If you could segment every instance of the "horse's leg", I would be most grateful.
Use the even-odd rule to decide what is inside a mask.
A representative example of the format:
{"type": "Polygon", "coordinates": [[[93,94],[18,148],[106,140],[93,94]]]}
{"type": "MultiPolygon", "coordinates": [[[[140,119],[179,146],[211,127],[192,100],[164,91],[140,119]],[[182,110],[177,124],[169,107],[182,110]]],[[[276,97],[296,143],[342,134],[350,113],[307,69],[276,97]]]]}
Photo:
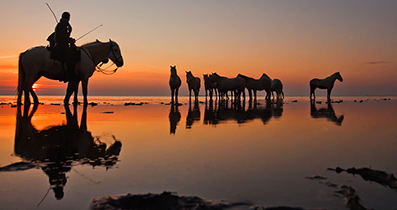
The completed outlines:
{"type": "Polygon", "coordinates": [[[73,86],[72,83],[73,82],[69,82],[67,86],[67,89],[64,100],[64,105],[68,105],[69,103],[70,96],[73,94],[74,90],[72,86],[73,86]]]}
{"type": "Polygon", "coordinates": [[[327,100],[330,101],[330,97],[332,89],[332,88],[333,87],[327,89],[327,100]]]}
{"type": "Polygon", "coordinates": [[[171,88],[171,103],[175,102],[174,101],[174,95],[175,89],[171,88]]]}
{"type": "Polygon", "coordinates": [[[179,88],[176,88],[175,91],[175,99],[177,105],[178,103],[178,96],[179,88]]]}
{"type": "Polygon", "coordinates": [[[312,85],[310,85],[310,99],[312,99],[312,94],[313,96],[314,92],[312,85]]]}
{"type": "Polygon", "coordinates": [[[74,104],[76,104],[77,106],[78,102],[78,86],[80,82],[79,80],[75,82],[73,90],[74,94],[74,104]]]}
{"type": "Polygon", "coordinates": [[[83,79],[82,82],[82,89],[84,100],[84,104],[88,104],[88,100],[87,96],[88,90],[88,77],[87,79],[83,79]]]}
{"type": "Polygon", "coordinates": [[[24,93],[25,97],[24,100],[24,104],[25,106],[29,106],[31,104],[29,96],[29,92],[31,91],[24,89],[24,93]]]}
{"type": "Polygon", "coordinates": [[[32,87],[30,90],[30,92],[31,94],[35,105],[39,104],[39,101],[37,96],[32,87]]]}
{"type": "Polygon", "coordinates": [[[317,99],[316,98],[315,93],[315,89],[314,87],[311,91],[311,95],[313,95],[313,100],[317,99]]]}

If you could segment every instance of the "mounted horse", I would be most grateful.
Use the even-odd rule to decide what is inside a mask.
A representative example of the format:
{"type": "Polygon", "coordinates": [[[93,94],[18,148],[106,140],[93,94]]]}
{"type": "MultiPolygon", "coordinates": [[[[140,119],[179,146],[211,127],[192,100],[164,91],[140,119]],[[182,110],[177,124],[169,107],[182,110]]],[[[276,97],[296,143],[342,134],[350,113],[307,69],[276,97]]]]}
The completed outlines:
{"type": "Polygon", "coordinates": [[[271,83],[271,89],[273,99],[274,97],[274,92],[276,92],[276,96],[277,96],[276,98],[277,100],[280,99],[284,99],[283,85],[281,81],[278,79],[273,79],[271,83]],[[281,97],[282,94],[282,98],[281,97]]]}
{"type": "Polygon", "coordinates": [[[324,79],[318,79],[316,78],[311,80],[310,83],[310,99],[312,99],[312,98],[312,94],[314,98],[313,99],[315,99],[315,92],[314,92],[316,88],[323,89],[327,89],[327,99],[330,100],[331,91],[332,91],[334,84],[335,80],[337,79],[341,82],[343,82],[343,79],[339,72],[337,72],[324,79]]]}
{"type": "Polygon", "coordinates": [[[267,94],[266,97],[266,99],[270,99],[270,95],[271,81],[272,81],[267,75],[263,73],[263,74],[259,79],[255,79],[241,74],[238,74],[238,78],[239,77],[243,78],[246,82],[246,87],[248,91],[250,99],[251,100],[252,100],[252,96],[254,93],[254,98],[256,101],[257,95],[257,91],[265,90],[267,94]]]}
{"type": "Polygon", "coordinates": [[[189,99],[191,96],[192,89],[193,91],[195,96],[195,100],[199,99],[198,98],[199,92],[201,86],[201,82],[199,77],[194,77],[191,71],[186,71],[186,77],[188,86],[189,94],[189,99]]]}
{"type": "Polygon", "coordinates": [[[178,102],[178,92],[181,85],[181,80],[179,76],[177,75],[176,66],[170,66],[170,75],[169,84],[171,91],[171,100],[172,104],[174,101],[174,97],[175,95],[175,100],[177,104],[178,102]]]}
{"type": "MultiPolygon", "coordinates": [[[[30,104],[29,93],[31,93],[35,104],[39,104],[39,100],[32,87],[35,82],[43,76],[49,79],[56,80],[64,80],[65,74],[63,63],[59,61],[51,59],[50,56],[51,52],[43,46],[39,46],[28,50],[20,54],[19,58],[18,87],[18,105],[21,105],[22,95],[23,91],[25,94],[25,104],[30,104]]],[[[101,42],[97,41],[82,45],[80,48],[81,53],[81,57],[80,61],[76,63],[74,75],[76,76],[68,82],[67,92],[64,99],[65,104],[69,103],[70,96],[74,93],[74,102],[77,103],[78,86],[81,80],[84,98],[84,103],[88,103],[87,92],[88,81],[100,63],[106,63],[110,59],[117,67],[121,67],[124,63],[119,46],[116,42],[109,40],[109,42],[101,42]]],[[[118,69],[116,68],[113,72],[114,72],[118,69]]]]}

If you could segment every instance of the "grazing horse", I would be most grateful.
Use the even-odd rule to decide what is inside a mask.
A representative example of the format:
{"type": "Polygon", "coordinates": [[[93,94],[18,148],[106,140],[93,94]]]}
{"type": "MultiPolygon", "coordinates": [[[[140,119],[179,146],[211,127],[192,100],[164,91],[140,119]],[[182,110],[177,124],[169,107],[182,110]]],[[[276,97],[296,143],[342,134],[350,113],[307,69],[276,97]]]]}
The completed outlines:
{"type": "Polygon", "coordinates": [[[172,104],[174,101],[174,97],[175,95],[175,100],[177,104],[178,102],[178,92],[181,85],[181,80],[179,76],[177,75],[176,66],[169,66],[171,67],[170,71],[170,75],[169,84],[171,91],[171,100],[172,104]]]}
{"type": "Polygon", "coordinates": [[[212,75],[204,74],[203,74],[205,90],[206,97],[207,99],[207,93],[209,93],[209,96],[211,100],[214,92],[215,92],[215,96],[217,94],[216,89],[216,82],[212,81],[211,80],[210,76],[212,75]]]}
{"type": "Polygon", "coordinates": [[[255,79],[241,74],[238,74],[238,78],[239,77],[243,78],[246,82],[246,87],[248,91],[250,99],[251,100],[252,100],[252,96],[254,93],[254,97],[255,101],[257,97],[257,91],[265,90],[267,94],[266,97],[266,99],[270,99],[270,95],[271,79],[265,74],[262,75],[259,79],[255,79]]]}
{"type": "Polygon", "coordinates": [[[273,98],[274,98],[274,93],[272,92],[276,92],[277,98],[275,99],[279,100],[282,94],[282,99],[284,99],[283,85],[281,81],[278,79],[273,79],[271,83],[271,90],[273,98]]]}
{"type": "Polygon", "coordinates": [[[246,81],[242,78],[241,77],[229,78],[221,76],[220,77],[217,73],[213,73],[210,78],[212,79],[210,80],[216,82],[216,87],[218,90],[219,99],[221,96],[226,95],[228,91],[231,91],[235,93],[235,99],[239,99],[241,95],[242,92],[245,99],[245,94],[244,90],[246,85],[246,81]]]}
{"type": "Polygon", "coordinates": [[[337,79],[341,82],[343,82],[343,79],[339,72],[337,72],[324,79],[318,79],[316,78],[311,80],[310,83],[310,99],[312,99],[312,94],[315,100],[315,92],[314,92],[316,88],[325,89],[327,89],[327,99],[330,100],[331,91],[332,91],[334,84],[335,80],[337,79]]]}
{"type": "MultiPolygon", "coordinates": [[[[50,56],[51,52],[41,45],[28,50],[20,54],[19,58],[18,81],[18,105],[21,105],[22,95],[23,91],[25,94],[25,104],[30,104],[29,93],[31,93],[35,104],[39,104],[39,100],[32,87],[37,80],[43,76],[53,80],[63,80],[65,76],[63,64],[59,61],[51,59],[50,56]]],[[[74,75],[76,76],[68,82],[67,92],[64,99],[64,103],[68,105],[70,96],[74,93],[74,102],[77,103],[78,86],[81,80],[85,104],[88,103],[87,94],[88,81],[99,64],[108,62],[109,59],[119,67],[123,66],[123,60],[119,46],[116,42],[109,40],[109,42],[103,43],[98,41],[85,44],[80,47],[81,57],[80,61],[76,63],[74,75]]]]}
{"type": "Polygon", "coordinates": [[[200,88],[201,84],[200,84],[201,82],[199,77],[194,77],[191,71],[186,71],[186,76],[188,87],[189,93],[189,97],[191,97],[191,91],[193,90],[195,96],[195,100],[199,99],[198,98],[200,88]]]}

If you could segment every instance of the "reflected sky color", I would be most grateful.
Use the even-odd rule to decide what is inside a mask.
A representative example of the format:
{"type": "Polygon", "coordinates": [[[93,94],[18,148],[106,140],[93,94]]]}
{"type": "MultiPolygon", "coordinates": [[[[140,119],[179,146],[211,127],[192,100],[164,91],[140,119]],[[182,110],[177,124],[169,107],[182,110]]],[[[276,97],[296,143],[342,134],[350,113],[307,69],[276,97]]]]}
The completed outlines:
{"type": "MultiPolygon", "coordinates": [[[[95,137],[114,135],[122,144],[119,160],[113,168],[107,170],[103,167],[93,167],[86,165],[72,164],[72,169],[66,174],[68,178],[64,190],[65,194],[62,200],[56,200],[51,190],[38,209],[65,209],[86,207],[93,198],[114,194],[158,193],[165,191],[177,192],[181,195],[195,195],[208,199],[225,199],[235,201],[248,200],[263,206],[297,206],[305,208],[345,208],[344,199],[334,196],[334,189],[316,181],[304,178],[316,175],[327,177],[329,182],[349,185],[355,188],[365,207],[376,209],[387,209],[396,206],[395,191],[375,183],[366,182],[358,176],[355,177],[346,173],[336,174],[326,168],[335,168],[368,167],[396,175],[397,169],[393,161],[396,157],[396,115],[395,110],[397,98],[390,100],[382,100],[375,98],[336,97],[343,103],[332,103],[333,114],[345,117],[340,125],[326,117],[313,117],[311,111],[312,107],[308,98],[296,97],[287,97],[284,102],[281,115],[271,116],[264,125],[262,118],[257,118],[240,123],[232,117],[217,124],[204,124],[206,103],[199,103],[200,116],[189,128],[185,128],[189,112],[189,100],[183,96],[180,101],[183,105],[178,107],[180,118],[174,134],[170,133],[170,105],[164,105],[170,101],[168,97],[119,98],[97,97],[98,106],[87,108],[87,130],[95,137]],[[124,102],[149,102],[140,106],[123,106],[124,102]]],[[[47,175],[38,169],[30,169],[25,171],[0,173],[1,190],[0,203],[4,206],[19,208],[35,208],[50,187],[47,175]]],[[[0,136],[2,140],[0,148],[0,167],[23,160],[14,151],[14,145],[16,118],[16,109],[2,104],[0,118],[0,136]]],[[[44,97],[45,104],[39,106],[31,121],[32,125],[39,130],[45,130],[52,126],[66,124],[65,109],[61,106],[49,104],[59,98],[44,97]]],[[[317,110],[329,110],[324,98],[319,97],[320,103],[315,104],[317,110]]],[[[266,110],[266,102],[260,98],[257,109],[266,110]]],[[[83,111],[83,106],[78,106],[77,111],[79,124],[83,111]]],[[[249,106],[248,101],[244,109],[237,112],[248,114],[249,106]]],[[[12,98],[2,97],[5,102],[12,98]]],[[[274,108],[270,108],[270,113],[274,113],[274,108]]]]}
{"type": "MultiPolygon", "coordinates": [[[[125,64],[116,74],[109,76],[96,73],[90,82],[90,95],[147,95],[168,95],[169,65],[176,65],[180,76],[185,80],[185,71],[191,71],[196,75],[215,72],[228,77],[233,77],[240,73],[256,78],[265,73],[272,78],[279,78],[284,84],[286,95],[308,95],[308,82],[313,78],[324,78],[339,70],[346,81],[336,84],[333,95],[395,95],[397,87],[394,81],[396,74],[396,15],[397,2],[385,0],[375,1],[317,1],[313,0],[293,1],[211,1],[189,2],[177,0],[169,1],[83,1],[72,0],[66,2],[48,1],[58,18],[63,11],[70,11],[73,29],[72,36],[77,38],[101,24],[105,25],[78,41],[78,45],[98,39],[105,42],[110,38],[120,44],[125,64]]],[[[5,0],[0,11],[1,25],[3,29],[0,33],[0,94],[15,95],[17,80],[17,60],[19,53],[38,45],[47,45],[46,38],[53,31],[56,24],[54,18],[44,2],[13,0],[5,0]]],[[[62,95],[65,91],[65,84],[43,78],[37,91],[39,95],[62,95]]],[[[187,95],[187,87],[184,81],[180,93],[187,95]]]]}

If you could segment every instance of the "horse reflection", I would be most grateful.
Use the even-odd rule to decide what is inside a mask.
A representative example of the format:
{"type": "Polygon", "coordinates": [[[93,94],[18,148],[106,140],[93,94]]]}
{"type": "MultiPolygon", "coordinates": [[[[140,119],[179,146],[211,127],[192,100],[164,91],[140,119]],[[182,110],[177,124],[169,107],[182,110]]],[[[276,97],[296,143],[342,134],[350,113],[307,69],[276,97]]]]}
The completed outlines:
{"type": "Polygon", "coordinates": [[[201,113],[200,114],[199,104],[198,100],[194,100],[194,105],[192,110],[191,99],[189,99],[189,108],[186,120],[186,128],[189,129],[190,129],[195,121],[200,121],[200,117],[201,113]]]}
{"type": "Polygon", "coordinates": [[[312,118],[325,118],[339,126],[341,126],[342,123],[344,119],[344,117],[345,116],[341,115],[338,117],[337,117],[333,108],[330,100],[327,101],[327,108],[323,108],[317,109],[316,106],[316,101],[314,100],[310,100],[311,106],[310,110],[310,114],[312,118]]]}
{"type": "Polygon", "coordinates": [[[169,115],[170,129],[170,134],[175,134],[178,122],[180,121],[181,117],[181,115],[178,109],[179,104],[171,103],[171,107],[169,115]]]}
{"type": "Polygon", "coordinates": [[[216,125],[220,122],[219,121],[216,116],[217,114],[217,113],[216,109],[218,100],[213,101],[211,98],[208,103],[206,99],[205,106],[204,118],[203,123],[207,125],[216,125]],[[215,105],[215,110],[214,108],[215,105]]]}
{"type": "Polygon", "coordinates": [[[274,116],[274,118],[280,118],[282,116],[283,108],[283,101],[282,99],[278,99],[274,102],[276,103],[272,103],[272,116],[274,116]]]}
{"type": "Polygon", "coordinates": [[[204,120],[204,124],[209,125],[216,125],[224,122],[231,121],[235,121],[240,124],[249,122],[256,119],[260,119],[263,123],[263,124],[267,124],[269,120],[273,117],[277,118],[281,117],[283,110],[282,106],[282,102],[274,104],[271,103],[271,101],[267,100],[265,106],[258,106],[259,104],[254,100],[249,100],[248,104],[248,108],[249,109],[245,110],[245,103],[231,103],[229,108],[229,101],[225,100],[220,101],[218,104],[213,102],[210,99],[210,103],[206,103],[205,110],[204,120]]]}
{"type": "MultiPolygon", "coordinates": [[[[35,105],[29,115],[29,106],[26,106],[22,115],[20,105],[17,109],[17,118],[15,140],[14,150],[15,154],[23,159],[23,163],[29,162],[36,166],[33,168],[41,168],[49,178],[50,186],[58,200],[64,197],[63,189],[67,181],[66,173],[70,171],[74,165],[80,164],[81,165],[104,166],[107,170],[116,164],[120,153],[122,144],[113,135],[114,143],[107,148],[106,143],[102,142],[100,138],[92,136],[91,132],[87,130],[87,105],[84,106],[80,125],[79,127],[77,120],[77,106],[74,106],[73,115],[71,112],[68,105],[65,105],[66,125],[51,126],[43,130],[37,130],[31,122],[33,116],[37,109],[38,105],[35,105]]],[[[0,171],[19,171],[18,167],[14,167],[4,166],[0,171]],[[9,170],[1,170],[8,167],[9,170]]],[[[24,165],[20,163],[14,163],[13,166],[24,165]]]]}

